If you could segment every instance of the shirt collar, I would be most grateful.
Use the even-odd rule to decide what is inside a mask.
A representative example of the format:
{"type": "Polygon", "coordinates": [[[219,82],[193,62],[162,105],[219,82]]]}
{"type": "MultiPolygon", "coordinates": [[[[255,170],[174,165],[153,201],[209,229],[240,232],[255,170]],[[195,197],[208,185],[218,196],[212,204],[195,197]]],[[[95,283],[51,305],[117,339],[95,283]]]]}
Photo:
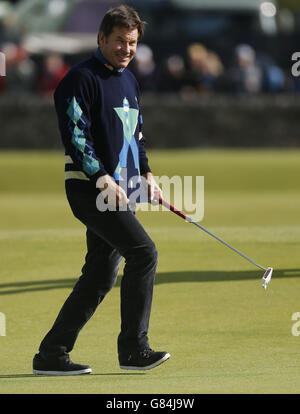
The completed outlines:
{"type": "Polygon", "coordinates": [[[100,52],[100,48],[96,48],[98,49],[94,52],[94,56],[107,68],[111,71],[115,73],[120,74],[124,71],[124,68],[122,68],[118,69],[111,65],[104,57],[101,51],[100,52]]]}

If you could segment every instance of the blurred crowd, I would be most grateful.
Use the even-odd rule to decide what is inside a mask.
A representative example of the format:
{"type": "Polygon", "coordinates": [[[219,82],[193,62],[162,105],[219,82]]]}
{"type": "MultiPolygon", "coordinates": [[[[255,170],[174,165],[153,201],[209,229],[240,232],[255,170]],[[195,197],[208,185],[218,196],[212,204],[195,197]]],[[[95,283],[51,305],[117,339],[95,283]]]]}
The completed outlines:
{"type": "Polygon", "coordinates": [[[146,45],[139,46],[131,68],[140,83],[142,90],[147,91],[170,93],[175,92],[185,99],[217,93],[242,94],[300,93],[299,80],[292,77],[290,71],[287,72],[278,65],[271,57],[264,54],[259,54],[248,44],[238,44],[233,51],[230,63],[225,65],[220,56],[200,43],[193,43],[188,46],[184,56],[175,54],[167,57],[164,61],[159,64],[155,62],[152,50],[146,45]]]}
{"type": "Polygon", "coordinates": [[[23,92],[34,93],[48,96],[51,98],[57,85],[71,67],[70,65],[66,63],[64,57],[59,54],[54,53],[43,56],[41,59],[36,60],[27,52],[25,48],[12,42],[8,42],[3,45],[1,49],[5,56],[6,66],[6,75],[1,77],[0,78],[0,94],[12,92],[13,93],[25,93],[23,92]]]}
{"type": "MultiPolygon", "coordinates": [[[[300,87],[298,79],[293,77],[277,65],[270,56],[260,55],[249,45],[245,44],[237,45],[232,54],[231,64],[225,65],[217,54],[200,43],[193,43],[188,46],[184,55],[172,55],[159,62],[155,61],[154,54],[150,47],[145,44],[139,44],[136,56],[128,68],[135,74],[142,92],[163,93],[176,93],[183,99],[191,99],[200,96],[218,93],[241,94],[284,93],[300,93],[300,87]]],[[[38,60],[32,56],[20,45],[8,42],[2,45],[1,51],[5,54],[6,62],[6,76],[0,77],[0,94],[11,92],[27,92],[47,96],[51,98],[56,87],[59,82],[71,67],[61,54],[52,53],[41,57],[38,60]]]]}

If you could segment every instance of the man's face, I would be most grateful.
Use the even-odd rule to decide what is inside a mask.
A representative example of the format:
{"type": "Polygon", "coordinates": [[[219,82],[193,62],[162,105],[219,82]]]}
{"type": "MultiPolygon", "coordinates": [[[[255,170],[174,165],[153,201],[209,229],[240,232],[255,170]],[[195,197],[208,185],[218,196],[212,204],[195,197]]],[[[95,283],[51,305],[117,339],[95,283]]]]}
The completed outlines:
{"type": "Polygon", "coordinates": [[[105,59],[113,66],[118,69],[126,68],[135,55],[138,41],[138,29],[131,30],[121,27],[116,26],[107,38],[104,34],[100,31],[99,38],[99,42],[101,51],[105,59]]]}

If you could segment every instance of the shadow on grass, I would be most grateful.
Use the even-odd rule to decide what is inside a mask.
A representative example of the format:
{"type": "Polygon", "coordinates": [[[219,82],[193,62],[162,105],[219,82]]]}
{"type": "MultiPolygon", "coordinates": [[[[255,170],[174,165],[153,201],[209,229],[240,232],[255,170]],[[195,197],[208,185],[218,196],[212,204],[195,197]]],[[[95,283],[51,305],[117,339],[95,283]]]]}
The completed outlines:
{"type": "MultiPolygon", "coordinates": [[[[263,271],[259,269],[255,270],[247,271],[189,271],[158,273],[155,282],[156,285],[167,283],[196,282],[194,283],[205,282],[236,281],[249,280],[259,280],[263,275],[263,271]]],[[[77,280],[73,278],[67,278],[65,279],[56,279],[8,283],[0,284],[0,295],[4,295],[28,292],[67,288],[73,288],[77,280]]],[[[300,277],[300,269],[283,269],[277,270],[275,269],[273,273],[273,279],[278,278],[296,278],[300,277]]],[[[115,286],[120,286],[121,281],[121,277],[119,277],[115,286]]]]}
{"type": "MultiPolygon", "coordinates": [[[[39,378],[37,379],[44,378],[59,377],[63,377],[65,378],[67,376],[57,375],[47,375],[27,374],[3,374],[5,375],[0,375],[0,380],[6,378],[39,378]]],[[[81,375],[81,377],[84,376],[84,377],[91,376],[128,376],[147,375],[144,373],[140,373],[134,372],[136,373],[93,373],[86,375],[81,375]]]]}

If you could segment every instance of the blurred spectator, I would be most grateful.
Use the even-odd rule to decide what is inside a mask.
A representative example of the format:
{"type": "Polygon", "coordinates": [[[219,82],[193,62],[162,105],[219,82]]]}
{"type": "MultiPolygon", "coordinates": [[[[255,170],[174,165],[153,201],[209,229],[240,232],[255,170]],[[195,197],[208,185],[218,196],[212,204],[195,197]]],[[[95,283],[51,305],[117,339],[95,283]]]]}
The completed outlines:
{"type": "Polygon", "coordinates": [[[276,93],[281,92],[285,89],[286,85],[286,76],[283,70],[277,65],[272,57],[266,54],[260,53],[257,57],[257,62],[262,69],[263,73],[263,91],[269,93],[276,93]]]}
{"type": "Polygon", "coordinates": [[[235,62],[233,66],[228,70],[228,74],[229,82],[231,86],[231,91],[239,93],[246,93],[255,94],[259,93],[263,91],[263,71],[261,67],[257,64],[256,59],[256,54],[254,49],[249,45],[245,44],[241,44],[236,47],[235,52],[235,62]]]}
{"type": "Polygon", "coordinates": [[[199,43],[194,43],[189,45],[187,49],[187,57],[189,69],[188,72],[188,82],[191,86],[195,88],[198,94],[204,94],[216,91],[218,83],[224,71],[224,68],[220,58],[215,52],[209,50],[203,45],[199,43]]]}
{"type": "Polygon", "coordinates": [[[42,94],[47,96],[52,97],[57,86],[60,81],[65,75],[71,67],[67,64],[65,62],[63,58],[60,54],[50,54],[44,58],[42,70],[37,83],[37,91],[42,94]]]}
{"type": "Polygon", "coordinates": [[[2,45],[1,51],[4,53],[6,61],[6,76],[1,78],[1,84],[0,88],[1,92],[33,92],[37,73],[36,65],[30,57],[27,51],[20,45],[10,42],[9,42],[2,45]]]}
{"type": "Polygon", "coordinates": [[[274,65],[271,65],[266,68],[265,74],[266,90],[268,92],[282,92],[284,88],[285,84],[285,76],[283,71],[278,66],[274,65]]]}
{"type": "Polygon", "coordinates": [[[184,59],[179,55],[173,55],[166,59],[162,66],[159,76],[158,75],[157,88],[158,92],[163,92],[170,93],[174,92],[176,93],[180,93],[184,87],[186,83],[185,74],[186,76],[184,59]]]}
{"type": "Polygon", "coordinates": [[[136,56],[135,57],[131,64],[130,69],[134,74],[139,84],[142,91],[150,90],[154,90],[154,80],[156,65],[154,60],[153,53],[150,47],[144,44],[139,44],[137,48],[136,56]]]}
{"type": "Polygon", "coordinates": [[[287,86],[289,91],[295,94],[300,94],[300,77],[289,76],[288,79],[288,84],[287,86]]]}

